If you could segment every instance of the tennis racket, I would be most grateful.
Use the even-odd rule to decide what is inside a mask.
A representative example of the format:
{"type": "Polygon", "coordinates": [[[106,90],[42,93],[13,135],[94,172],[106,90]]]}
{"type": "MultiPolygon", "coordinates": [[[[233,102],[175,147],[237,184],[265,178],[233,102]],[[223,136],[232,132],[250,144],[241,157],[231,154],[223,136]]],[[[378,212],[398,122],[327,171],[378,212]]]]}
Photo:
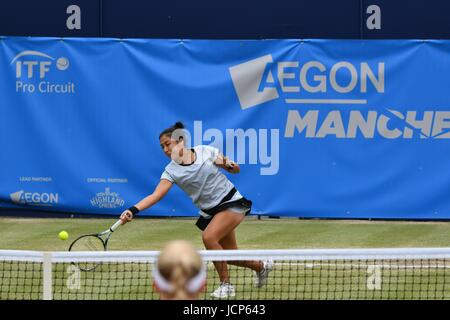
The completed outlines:
{"type": "MultiPolygon", "coordinates": [[[[69,251],[106,251],[107,249],[108,242],[113,232],[121,225],[122,225],[122,221],[120,219],[113,224],[110,228],[104,231],[97,234],[89,234],[83,235],[74,240],[69,247],[69,251]]],[[[96,268],[102,263],[99,262],[80,262],[76,264],[80,270],[85,271],[92,271],[96,268]]]]}

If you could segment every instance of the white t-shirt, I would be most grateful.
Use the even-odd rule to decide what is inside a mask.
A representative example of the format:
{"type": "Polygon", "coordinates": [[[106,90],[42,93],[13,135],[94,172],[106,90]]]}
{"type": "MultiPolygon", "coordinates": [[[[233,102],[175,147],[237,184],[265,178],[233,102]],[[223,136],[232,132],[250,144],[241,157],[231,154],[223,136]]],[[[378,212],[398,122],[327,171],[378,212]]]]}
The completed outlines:
{"type": "Polygon", "coordinates": [[[195,205],[202,210],[207,210],[214,207],[219,204],[222,199],[235,187],[214,163],[219,154],[219,150],[211,146],[200,145],[193,148],[196,155],[196,161],[189,165],[181,165],[172,160],[165,168],[165,171],[161,174],[161,179],[165,179],[176,184],[189,195],[195,205]]]}

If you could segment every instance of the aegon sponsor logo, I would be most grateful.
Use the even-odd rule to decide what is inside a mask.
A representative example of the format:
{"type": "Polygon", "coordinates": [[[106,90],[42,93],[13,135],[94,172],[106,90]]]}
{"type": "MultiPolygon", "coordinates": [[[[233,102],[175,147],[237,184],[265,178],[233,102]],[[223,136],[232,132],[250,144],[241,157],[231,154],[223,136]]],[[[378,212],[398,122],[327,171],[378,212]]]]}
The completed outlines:
{"type": "Polygon", "coordinates": [[[59,202],[59,195],[56,193],[48,193],[28,192],[21,190],[10,194],[10,197],[13,203],[22,204],[40,205],[47,206],[51,206],[59,202]]]}
{"type": "Polygon", "coordinates": [[[44,94],[70,94],[75,92],[75,84],[71,81],[62,83],[50,81],[46,81],[47,74],[52,71],[53,63],[58,71],[66,71],[70,65],[68,58],[64,57],[55,58],[40,51],[27,50],[19,53],[12,59],[11,64],[15,66],[16,83],[15,90],[18,93],[28,93],[32,94],[36,92],[44,94]],[[35,81],[37,78],[39,82],[35,81]]]}
{"type": "Polygon", "coordinates": [[[90,201],[92,206],[100,208],[114,208],[123,207],[125,202],[120,196],[119,194],[115,192],[111,192],[110,188],[105,188],[105,190],[106,191],[97,193],[95,197],[93,197],[90,201]]]}
{"type": "Polygon", "coordinates": [[[232,81],[242,109],[246,109],[279,98],[282,93],[291,95],[284,101],[289,104],[364,104],[368,102],[364,99],[300,99],[302,92],[318,94],[331,92],[339,94],[358,93],[366,93],[370,90],[374,90],[378,93],[384,93],[385,87],[385,63],[380,61],[374,64],[362,61],[356,65],[346,61],[339,61],[329,67],[319,61],[306,61],[302,63],[298,61],[288,61],[274,62],[272,55],[267,55],[229,68],[232,81]]]}

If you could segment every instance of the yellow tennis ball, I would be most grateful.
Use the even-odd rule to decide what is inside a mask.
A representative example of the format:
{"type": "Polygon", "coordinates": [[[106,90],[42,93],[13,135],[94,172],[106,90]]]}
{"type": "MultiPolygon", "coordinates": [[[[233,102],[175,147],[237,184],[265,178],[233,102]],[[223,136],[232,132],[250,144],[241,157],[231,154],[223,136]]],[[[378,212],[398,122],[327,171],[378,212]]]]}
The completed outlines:
{"type": "Polygon", "coordinates": [[[61,240],[65,240],[68,239],[69,235],[67,231],[61,231],[58,235],[61,240]]]}

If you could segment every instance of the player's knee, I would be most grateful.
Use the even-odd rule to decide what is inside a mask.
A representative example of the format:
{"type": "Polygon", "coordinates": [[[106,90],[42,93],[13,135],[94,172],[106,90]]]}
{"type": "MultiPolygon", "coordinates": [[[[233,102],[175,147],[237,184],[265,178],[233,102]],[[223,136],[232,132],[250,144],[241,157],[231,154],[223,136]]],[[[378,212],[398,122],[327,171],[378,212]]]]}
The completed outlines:
{"type": "Polygon", "coordinates": [[[218,243],[218,241],[217,237],[214,236],[216,235],[209,233],[211,232],[203,232],[202,234],[202,238],[203,242],[206,247],[211,246],[217,243],[218,243]]]}

